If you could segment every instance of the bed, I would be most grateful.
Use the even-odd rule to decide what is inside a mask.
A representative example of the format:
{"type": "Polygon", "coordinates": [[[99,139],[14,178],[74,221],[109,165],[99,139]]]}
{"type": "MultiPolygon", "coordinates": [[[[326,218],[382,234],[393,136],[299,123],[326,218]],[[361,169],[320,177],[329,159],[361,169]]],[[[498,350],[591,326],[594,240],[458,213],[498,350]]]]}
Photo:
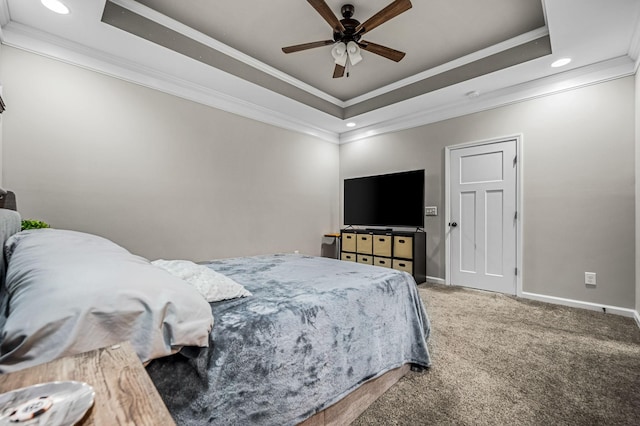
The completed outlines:
{"type": "Polygon", "coordinates": [[[247,292],[240,297],[207,302],[201,289],[98,236],[63,230],[38,230],[15,233],[16,212],[0,209],[0,229],[7,266],[0,297],[2,305],[0,355],[0,372],[13,371],[53,359],[127,340],[131,341],[174,419],[178,425],[222,424],[227,425],[265,424],[292,425],[312,420],[333,407],[348,407],[351,398],[369,384],[412,367],[419,369],[431,366],[428,349],[429,321],[411,275],[404,272],[322,258],[293,254],[280,254],[208,261],[196,266],[243,288],[247,292]],[[31,319],[36,311],[42,322],[31,319]]]}

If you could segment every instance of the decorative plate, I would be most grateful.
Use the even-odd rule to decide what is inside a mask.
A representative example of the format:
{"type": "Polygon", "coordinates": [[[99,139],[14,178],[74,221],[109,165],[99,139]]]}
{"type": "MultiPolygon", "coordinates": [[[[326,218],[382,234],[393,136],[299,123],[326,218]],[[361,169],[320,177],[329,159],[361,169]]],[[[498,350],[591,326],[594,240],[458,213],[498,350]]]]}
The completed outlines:
{"type": "Polygon", "coordinates": [[[94,389],[86,383],[74,381],[65,381],[63,382],[52,382],[35,385],[0,394],[0,426],[33,426],[37,425],[58,426],[72,426],[82,419],[89,408],[93,405],[95,394],[94,389]]]}

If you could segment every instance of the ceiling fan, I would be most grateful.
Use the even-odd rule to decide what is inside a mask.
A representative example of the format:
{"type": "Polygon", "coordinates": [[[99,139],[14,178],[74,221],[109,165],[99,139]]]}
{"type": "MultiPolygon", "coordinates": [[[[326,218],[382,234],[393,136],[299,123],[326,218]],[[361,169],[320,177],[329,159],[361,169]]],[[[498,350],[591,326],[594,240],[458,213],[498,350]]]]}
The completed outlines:
{"type": "Polygon", "coordinates": [[[413,7],[410,0],[395,0],[387,6],[362,23],[352,18],[355,8],[350,4],[345,4],[341,9],[343,19],[338,20],[324,0],[307,0],[311,5],[333,29],[333,40],[326,40],[295,45],[281,48],[286,54],[314,48],[333,45],[331,53],[335,61],[335,66],[333,78],[343,77],[345,72],[347,58],[352,66],[361,61],[360,49],[379,55],[399,63],[406,53],[394,49],[361,39],[364,34],[413,7]]]}

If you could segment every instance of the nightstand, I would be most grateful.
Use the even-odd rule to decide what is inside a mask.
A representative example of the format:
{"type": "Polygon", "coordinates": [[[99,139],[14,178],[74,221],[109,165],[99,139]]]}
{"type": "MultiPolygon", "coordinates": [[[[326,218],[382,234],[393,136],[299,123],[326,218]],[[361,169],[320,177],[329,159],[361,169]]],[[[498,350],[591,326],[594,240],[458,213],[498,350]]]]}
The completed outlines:
{"type": "Polygon", "coordinates": [[[0,393],[46,382],[71,380],[85,382],[95,389],[95,399],[93,405],[78,425],[87,426],[133,425],[138,426],[176,425],[132,347],[127,341],[119,344],[88,352],[58,359],[54,361],[11,373],[0,375],[0,393]]]}

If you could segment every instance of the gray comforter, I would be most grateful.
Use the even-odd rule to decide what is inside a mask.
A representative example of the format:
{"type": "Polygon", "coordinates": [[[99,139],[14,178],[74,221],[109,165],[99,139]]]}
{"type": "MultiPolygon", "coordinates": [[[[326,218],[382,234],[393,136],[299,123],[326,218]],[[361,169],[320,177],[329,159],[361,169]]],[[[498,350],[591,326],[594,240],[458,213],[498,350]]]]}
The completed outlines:
{"type": "Polygon", "coordinates": [[[250,424],[279,425],[296,424],[337,401],[366,381],[408,362],[428,368],[430,361],[426,340],[429,334],[429,322],[412,277],[404,272],[330,259],[295,255],[272,255],[213,261],[206,265],[234,279],[252,292],[254,296],[211,304],[215,320],[209,347],[194,354],[185,349],[180,354],[152,361],[147,370],[177,423],[181,425],[245,425],[250,424]]]}

